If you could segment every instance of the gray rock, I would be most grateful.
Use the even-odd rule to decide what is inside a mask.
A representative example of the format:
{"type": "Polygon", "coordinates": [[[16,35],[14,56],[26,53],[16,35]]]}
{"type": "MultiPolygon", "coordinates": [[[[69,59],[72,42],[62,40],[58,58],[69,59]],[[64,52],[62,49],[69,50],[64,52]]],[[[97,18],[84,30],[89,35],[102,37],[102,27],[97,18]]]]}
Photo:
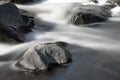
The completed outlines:
{"type": "MultiPolygon", "coordinates": [[[[26,31],[27,33],[29,29],[30,32],[31,28],[27,27],[29,26],[23,19],[25,18],[21,17],[21,13],[20,15],[18,8],[11,2],[9,1],[0,1],[0,33],[3,33],[1,34],[0,35],[5,34],[3,35],[6,37],[10,37],[6,39],[8,39],[11,38],[18,42],[23,42],[24,40],[24,36],[23,36],[26,31]]],[[[3,38],[2,40],[4,41],[4,37],[2,37],[0,36],[0,38],[3,38]]]]}
{"type": "Polygon", "coordinates": [[[110,3],[116,5],[116,4],[120,6],[120,0],[108,0],[105,2],[110,3]]]}
{"type": "Polygon", "coordinates": [[[93,5],[89,5],[75,4],[73,8],[74,9],[70,9],[69,14],[70,12],[72,16],[70,16],[70,22],[73,24],[77,25],[82,24],[86,24],[98,22],[102,22],[106,20],[107,20],[107,18],[111,16],[110,8],[107,6],[103,6],[93,5]]]}
{"type": "Polygon", "coordinates": [[[72,61],[72,59],[71,55],[65,47],[66,43],[62,42],[59,42],[55,43],[49,43],[41,44],[37,44],[32,47],[31,47],[25,52],[21,58],[17,60],[16,66],[24,70],[30,71],[43,70],[47,70],[59,65],[66,64],[72,61]]]}

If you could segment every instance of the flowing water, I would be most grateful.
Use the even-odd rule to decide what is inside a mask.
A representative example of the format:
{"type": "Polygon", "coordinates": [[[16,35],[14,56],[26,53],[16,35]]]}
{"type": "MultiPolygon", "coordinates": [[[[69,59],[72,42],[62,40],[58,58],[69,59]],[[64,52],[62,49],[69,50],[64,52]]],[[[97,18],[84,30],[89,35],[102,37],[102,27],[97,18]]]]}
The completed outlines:
{"type": "MultiPolygon", "coordinates": [[[[69,18],[66,17],[71,15],[72,14],[67,14],[67,10],[71,9],[72,7],[73,2],[83,2],[84,5],[89,3],[84,2],[88,0],[58,0],[60,1],[54,0],[49,0],[47,1],[39,2],[32,4],[27,5],[23,5],[15,4],[18,8],[26,10],[32,14],[35,18],[35,27],[32,32],[25,35],[26,41],[26,43],[21,44],[17,45],[13,45],[0,43],[0,55],[3,55],[12,53],[17,54],[21,53],[31,45],[34,44],[34,41],[38,41],[42,43],[45,42],[63,41],[68,43],[71,44],[68,48],[71,53],[73,57],[73,62],[67,67],[59,68],[55,70],[51,71],[47,73],[40,74],[36,76],[36,75],[21,73],[22,72],[11,71],[7,65],[10,65],[11,62],[1,62],[0,79],[1,80],[5,79],[6,80],[58,80],[74,80],[72,79],[79,80],[120,80],[120,58],[119,60],[120,54],[120,34],[119,36],[120,30],[120,7],[116,7],[111,10],[112,12],[112,17],[111,17],[105,22],[95,23],[93,24],[76,26],[68,23],[69,18]]],[[[105,1],[106,0],[99,0],[101,6],[105,1]]],[[[90,4],[94,4],[95,3],[90,3],[90,4]]]]}

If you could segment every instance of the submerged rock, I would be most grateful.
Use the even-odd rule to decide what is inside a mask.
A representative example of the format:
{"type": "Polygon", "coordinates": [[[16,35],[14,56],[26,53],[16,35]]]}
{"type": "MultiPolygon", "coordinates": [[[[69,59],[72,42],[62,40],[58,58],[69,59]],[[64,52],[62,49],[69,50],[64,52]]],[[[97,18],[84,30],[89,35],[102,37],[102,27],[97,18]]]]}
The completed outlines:
{"type": "Polygon", "coordinates": [[[72,61],[72,59],[70,58],[72,58],[70,53],[69,52],[65,47],[66,43],[62,42],[58,42],[56,43],[49,43],[41,44],[37,44],[32,47],[31,47],[24,53],[20,59],[18,59],[16,65],[17,67],[26,71],[30,71],[43,70],[47,70],[54,67],[59,65],[66,64],[72,61]]]}
{"type": "Polygon", "coordinates": [[[70,21],[71,23],[76,25],[83,24],[87,24],[91,23],[100,22],[107,20],[107,18],[111,16],[111,13],[109,8],[105,6],[91,5],[85,5],[79,4],[75,4],[72,10],[71,8],[69,12],[71,13],[72,17],[70,17],[70,21]]]}
{"type": "Polygon", "coordinates": [[[12,39],[18,42],[23,42],[24,40],[24,36],[23,36],[26,31],[27,33],[29,29],[30,32],[31,28],[28,27],[30,23],[28,25],[23,19],[25,18],[21,17],[21,13],[20,15],[18,8],[11,2],[9,1],[0,1],[0,33],[1,33],[0,35],[0,40],[5,41],[7,40],[5,39],[12,39]],[[1,37],[2,36],[4,35],[4,37],[1,37]],[[7,38],[4,38],[5,37],[7,38]]]}

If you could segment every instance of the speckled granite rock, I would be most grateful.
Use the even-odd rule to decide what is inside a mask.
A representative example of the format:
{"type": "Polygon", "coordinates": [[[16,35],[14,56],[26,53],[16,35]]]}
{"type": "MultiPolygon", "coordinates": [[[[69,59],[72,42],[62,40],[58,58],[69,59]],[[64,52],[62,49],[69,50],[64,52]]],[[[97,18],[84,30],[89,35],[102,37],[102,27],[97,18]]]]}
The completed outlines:
{"type": "Polygon", "coordinates": [[[72,61],[72,57],[68,50],[65,48],[66,43],[62,42],[58,42],[56,43],[52,43],[38,44],[40,43],[33,45],[35,46],[30,47],[22,56],[22,58],[21,56],[19,60],[18,58],[16,65],[17,67],[26,71],[30,71],[43,70],[47,70],[51,68],[55,68],[53,67],[61,65],[66,64],[72,61]]]}

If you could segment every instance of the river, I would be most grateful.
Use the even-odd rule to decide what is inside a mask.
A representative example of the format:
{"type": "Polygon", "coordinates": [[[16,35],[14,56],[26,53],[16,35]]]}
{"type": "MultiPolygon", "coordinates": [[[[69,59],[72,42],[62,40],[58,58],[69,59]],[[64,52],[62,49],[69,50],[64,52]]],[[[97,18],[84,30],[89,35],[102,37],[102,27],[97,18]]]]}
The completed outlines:
{"type": "MultiPolygon", "coordinates": [[[[81,2],[78,0],[59,0],[61,1],[53,0],[49,0],[47,1],[39,2],[31,4],[26,5],[22,5],[16,4],[18,8],[26,10],[32,14],[35,18],[35,27],[32,31],[32,32],[25,35],[26,41],[26,43],[15,45],[6,44],[0,43],[0,54],[1,56],[12,52],[21,52],[21,47],[23,50],[23,46],[31,45],[34,41],[38,41],[42,43],[45,42],[63,41],[69,43],[68,49],[71,53],[73,57],[73,62],[67,67],[58,68],[47,73],[41,73],[37,75],[34,75],[30,73],[24,73],[10,70],[9,68],[11,68],[9,66],[11,62],[0,62],[1,63],[0,72],[0,80],[51,80],[120,80],[120,34],[119,36],[120,30],[120,7],[116,7],[111,10],[112,12],[112,17],[111,17],[105,22],[94,23],[94,24],[76,26],[68,23],[68,19],[67,19],[65,14],[68,9],[70,9],[73,2],[81,2]]],[[[104,0],[99,0],[100,4],[104,4],[104,0]]],[[[86,4],[86,1],[85,3],[82,4],[86,4]]]]}

